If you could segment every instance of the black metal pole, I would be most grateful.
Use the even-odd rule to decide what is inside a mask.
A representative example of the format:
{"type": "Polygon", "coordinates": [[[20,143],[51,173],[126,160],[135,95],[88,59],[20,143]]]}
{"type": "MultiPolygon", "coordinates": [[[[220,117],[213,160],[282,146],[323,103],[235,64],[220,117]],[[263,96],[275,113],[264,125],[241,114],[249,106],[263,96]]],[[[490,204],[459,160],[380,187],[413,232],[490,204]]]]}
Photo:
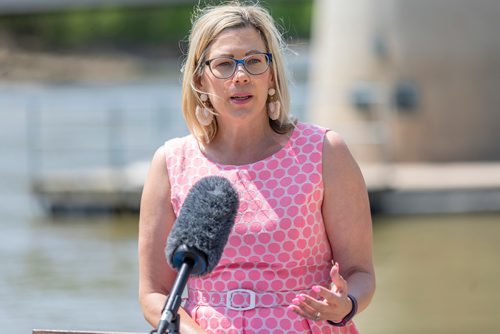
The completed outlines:
{"type": "Polygon", "coordinates": [[[176,334],[180,334],[180,318],[178,314],[178,310],[182,301],[182,294],[194,265],[194,261],[189,258],[185,258],[178,273],[176,281],[175,281],[164,308],[160,321],[158,325],[157,334],[163,334],[167,333],[176,334]]]}

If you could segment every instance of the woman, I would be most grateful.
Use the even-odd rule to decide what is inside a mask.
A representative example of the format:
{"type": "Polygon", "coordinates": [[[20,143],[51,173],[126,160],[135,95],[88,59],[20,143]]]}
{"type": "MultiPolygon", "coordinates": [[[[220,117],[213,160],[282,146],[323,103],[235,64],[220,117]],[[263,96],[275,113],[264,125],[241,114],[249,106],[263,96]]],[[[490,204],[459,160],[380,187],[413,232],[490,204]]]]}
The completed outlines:
{"type": "Polygon", "coordinates": [[[139,242],[140,268],[140,301],[146,320],[155,327],[176,274],[167,264],[164,253],[165,242],[188,191],[197,180],[208,175],[220,175],[230,180],[241,198],[236,221],[221,259],[214,271],[205,277],[191,277],[188,283],[188,299],[180,311],[181,333],[358,333],[351,317],[367,307],[374,293],[375,283],[371,249],[372,244],[371,223],[367,193],[361,173],[344,142],[336,133],[316,126],[293,121],[289,114],[289,98],[281,51],[282,39],[268,12],[256,4],[246,6],[234,2],[228,5],[208,8],[200,12],[193,25],[183,79],[183,113],[192,135],[170,140],[155,153],[145,185],[141,204],[139,242]]]}

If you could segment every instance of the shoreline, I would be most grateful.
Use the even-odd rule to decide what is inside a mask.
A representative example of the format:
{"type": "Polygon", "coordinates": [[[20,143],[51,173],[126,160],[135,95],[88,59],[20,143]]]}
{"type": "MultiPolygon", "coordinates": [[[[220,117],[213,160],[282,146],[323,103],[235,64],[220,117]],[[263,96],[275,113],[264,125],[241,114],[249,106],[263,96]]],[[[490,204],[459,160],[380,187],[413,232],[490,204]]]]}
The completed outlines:
{"type": "MultiPolygon", "coordinates": [[[[395,163],[383,165],[360,165],[368,190],[373,214],[400,215],[456,214],[490,212],[500,212],[500,164],[496,162],[464,162],[460,163],[395,163]]],[[[31,189],[45,212],[53,215],[78,213],[90,214],[94,213],[138,212],[144,178],[150,163],[143,161],[139,161],[120,168],[102,168],[79,170],[54,171],[37,177],[31,184],[31,189]]]]}
{"type": "MultiPolygon", "coordinates": [[[[0,45],[0,82],[55,84],[60,83],[90,83],[123,82],[140,79],[178,77],[183,63],[184,58],[177,46],[166,46],[156,49],[136,49],[142,51],[118,50],[95,50],[64,52],[32,51],[21,50],[14,47],[0,45]]],[[[294,80],[305,81],[308,76],[309,48],[309,41],[295,41],[289,45],[287,65],[289,71],[295,71],[294,80]]]]}
{"type": "Polygon", "coordinates": [[[86,83],[123,82],[143,78],[168,76],[179,71],[182,57],[173,55],[157,56],[141,56],[124,53],[103,51],[84,54],[78,53],[34,52],[0,48],[0,81],[15,83],[40,83],[44,84],[65,83],[86,83]]]}

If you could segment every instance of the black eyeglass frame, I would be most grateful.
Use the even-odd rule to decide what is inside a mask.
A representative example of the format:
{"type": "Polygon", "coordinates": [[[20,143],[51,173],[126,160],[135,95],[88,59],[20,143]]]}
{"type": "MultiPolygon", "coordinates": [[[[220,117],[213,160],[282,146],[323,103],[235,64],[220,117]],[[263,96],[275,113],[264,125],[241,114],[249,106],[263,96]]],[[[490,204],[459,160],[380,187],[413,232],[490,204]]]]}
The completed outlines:
{"type": "Polygon", "coordinates": [[[211,72],[216,78],[221,79],[226,79],[230,78],[235,74],[239,64],[242,64],[247,73],[251,75],[259,75],[265,72],[269,67],[272,62],[272,53],[267,52],[267,53],[261,52],[263,53],[254,53],[247,56],[241,59],[237,59],[229,57],[216,57],[205,61],[204,64],[208,66],[211,72]],[[212,69],[211,64],[212,61],[217,59],[221,59],[221,58],[233,60],[235,64],[233,72],[228,76],[226,77],[220,77],[215,74],[212,69]],[[253,73],[249,71],[246,65],[245,61],[249,58],[256,55],[265,55],[266,57],[267,63],[267,67],[262,72],[258,73],[253,73]]]}

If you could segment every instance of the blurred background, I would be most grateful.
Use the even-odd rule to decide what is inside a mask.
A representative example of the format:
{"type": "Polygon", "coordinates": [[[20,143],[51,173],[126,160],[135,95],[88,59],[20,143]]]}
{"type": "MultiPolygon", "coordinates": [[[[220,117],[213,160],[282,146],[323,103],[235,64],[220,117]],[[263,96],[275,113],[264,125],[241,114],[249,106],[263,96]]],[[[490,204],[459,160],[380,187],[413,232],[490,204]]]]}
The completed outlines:
{"type": "MultiPolygon", "coordinates": [[[[356,318],[361,333],[496,333],[500,331],[497,303],[500,299],[498,256],[500,252],[500,143],[498,139],[500,94],[500,2],[493,0],[360,0],[354,1],[324,0],[261,1],[281,26],[289,46],[286,57],[291,76],[292,113],[301,120],[333,128],[345,138],[365,176],[373,212],[374,252],[378,286],[372,305],[356,318]]],[[[137,227],[140,192],[152,153],[167,139],[188,134],[180,112],[181,72],[191,14],[198,1],[180,0],[77,0],[0,0],[0,324],[2,332],[30,333],[33,328],[148,332],[137,301],[137,227]]]]}

